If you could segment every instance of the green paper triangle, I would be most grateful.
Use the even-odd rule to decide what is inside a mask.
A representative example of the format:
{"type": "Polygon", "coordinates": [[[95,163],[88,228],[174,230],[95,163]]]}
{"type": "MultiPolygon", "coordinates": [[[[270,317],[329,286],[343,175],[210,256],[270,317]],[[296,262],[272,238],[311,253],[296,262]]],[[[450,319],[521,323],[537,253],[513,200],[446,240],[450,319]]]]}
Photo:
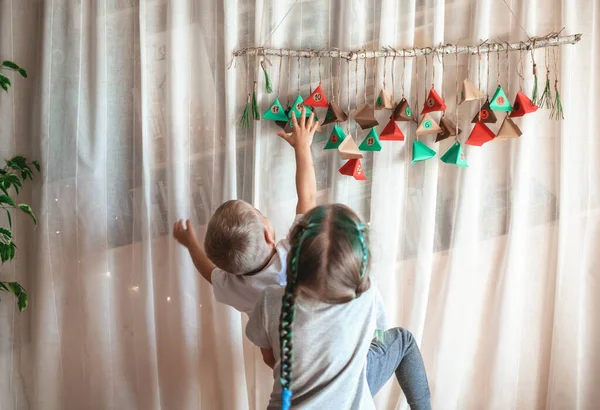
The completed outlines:
{"type": "Polygon", "coordinates": [[[267,120],[278,121],[287,121],[288,119],[284,109],[281,104],[278,98],[276,98],[267,111],[263,114],[263,118],[267,120]]]}
{"type": "Polygon", "coordinates": [[[415,139],[413,143],[412,161],[411,164],[413,164],[433,158],[435,156],[436,152],[420,141],[415,139]]]}
{"type": "Polygon", "coordinates": [[[505,93],[499,84],[490,104],[490,108],[493,110],[498,111],[512,112],[512,107],[505,93]]]}
{"type": "Polygon", "coordinates": [[[309,106],[304,106],[303,103],[304,101],[300,94],[298,94],[294,102],[291,107],[288,117],[291,119],[291,117],[293,111],[298,119],[300,116],[303,105],[306,111],[306,116],[308,117],[312,112],[312,111],[309,106]]]}
{"type": "Polygon", "coordinates": [[[346,136],[341,128],[336,124],[335,124],[332,131],[327,143],[324,148],[325,150],[332,149],[337,149],[342,142],[343,142],[346,137],[346,136]]]}
{"type": "Polygon", "coordinates": [[[359,147],[359,150],[366,151],[380,151],[382,148],[375,126],[369,132],[359,147]]]}
{"type": "Polygon", "coordinates": [[[463,151],[462,146],[459,142],[455,142],[455,144],[441,157],[441,161],[449,164],[453,164],[464,168],[468,167],[463,151]]]}

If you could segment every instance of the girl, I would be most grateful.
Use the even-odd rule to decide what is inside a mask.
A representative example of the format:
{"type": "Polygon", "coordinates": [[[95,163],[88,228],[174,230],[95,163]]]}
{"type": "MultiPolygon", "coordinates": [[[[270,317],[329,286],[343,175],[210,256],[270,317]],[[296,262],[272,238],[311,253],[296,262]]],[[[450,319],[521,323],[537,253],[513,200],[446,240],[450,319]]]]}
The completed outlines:
{"type": "Polygon", "coordinates": [[[397,328],[386,331],[380,339],[372,341],[377,319],[383,315],[376,289],[370,287],[368,272],[369,258],[368,241],[365,227],[350,209],[342,205],[320,206],[309,212],[291,233],[291,249],[288,257],[287,284],[285,288],[277,287],[266,288],[251,314],[246,330],[247,337],[260,348],[265,361],[280,377],[274,384],[268,410],[282,409],[349,410],[375,409],[372,397],[395,372],[413,410],[430,409],[430,393],[421,355],[411,334],[403,329],[397,328]]]}

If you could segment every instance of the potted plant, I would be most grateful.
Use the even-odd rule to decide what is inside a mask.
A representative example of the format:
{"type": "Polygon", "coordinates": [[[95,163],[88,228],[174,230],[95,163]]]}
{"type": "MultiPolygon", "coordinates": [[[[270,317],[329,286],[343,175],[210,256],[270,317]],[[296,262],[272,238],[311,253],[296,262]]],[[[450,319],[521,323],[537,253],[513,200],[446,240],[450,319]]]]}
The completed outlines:
{"type": "MultiPolygon", "coordinates": [[[[20,204],[14,199],[25,182],[33,180],[33,169],[40,171],[40,164],[36,161],[29,162],[24,156],[18,155],[6,161],[4,167],[0,169],[0,208],[6,212],[7,218],[7,226],[0,226],[0,266],[14,259],[17,248],[13,240],[11,212],[16,211],[24,212],[30,216],[35,224],[36,218],[30,206],[22,203],[20,204]]],[[[16,299],[19,310],[23,311],[28,305],[28,295],[25,289],[17,282],[0,281],[0,298],[4,292],[12,294],[16,299]]],[[[27,77],[26,70],[11,61],[4,61],[0,66],[0,88],[7,92],[11,84],[10,79],[3,74],[2,70],[10,70],[19,72],[23,78],[27,77]]]]}

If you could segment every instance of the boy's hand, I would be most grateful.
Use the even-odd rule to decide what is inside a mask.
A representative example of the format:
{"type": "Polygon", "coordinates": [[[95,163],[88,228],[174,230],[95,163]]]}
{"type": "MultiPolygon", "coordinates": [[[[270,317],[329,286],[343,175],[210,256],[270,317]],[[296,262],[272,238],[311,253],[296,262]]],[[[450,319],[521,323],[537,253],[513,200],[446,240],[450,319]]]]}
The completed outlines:
{"type": "Polygon", "coordinates": [[[195,232],[193,228],[190,220],[185,220],[185,227],[182,218],[173,225],[173,236],[179,243],[187,248],[190,248],[190,246],[197,243],[197,238],[195,232]]]}
{"type": "Polygon", "coordinates": [[[280,131],[276,134],[287,141],[295,150],[305,148],[310,148],[313,140],[314,134],[318,126],[318,122],[314,120],[314,112],[310,114],[308,120],[305,118],[306,110],[303,106],[299,123],[294,112],[292,114],[293,133],[290,136],[283,131],[280,131]]]}

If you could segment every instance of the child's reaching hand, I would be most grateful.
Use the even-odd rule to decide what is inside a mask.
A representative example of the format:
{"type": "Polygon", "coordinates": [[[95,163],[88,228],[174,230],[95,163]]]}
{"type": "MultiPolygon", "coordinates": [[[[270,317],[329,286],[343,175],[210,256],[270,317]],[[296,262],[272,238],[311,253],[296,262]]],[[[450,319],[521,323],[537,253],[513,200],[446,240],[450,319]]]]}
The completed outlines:
{"type": "Polygon", "coordinates": [[[306,118],[306,109],[303,107],[301,111],[301,117],[299,123],[294,112],[292,114],[293,133],[290,136],[283,131],[280,131],[276,134],[285,140],[296,150],[306,148],[310,148],[313,140],[314,134],[318,126],[318,122],[314,120],[314,112],[310,114],[308,121],[306,118]]]}
{"type": "Polygon", "coordinates": [[[173,237],[182,245],[189,249],[193,245],[198,243],[198,241],[190,220],[186,220],[185,227],[182,218],[173,225],[173,237]]]}

